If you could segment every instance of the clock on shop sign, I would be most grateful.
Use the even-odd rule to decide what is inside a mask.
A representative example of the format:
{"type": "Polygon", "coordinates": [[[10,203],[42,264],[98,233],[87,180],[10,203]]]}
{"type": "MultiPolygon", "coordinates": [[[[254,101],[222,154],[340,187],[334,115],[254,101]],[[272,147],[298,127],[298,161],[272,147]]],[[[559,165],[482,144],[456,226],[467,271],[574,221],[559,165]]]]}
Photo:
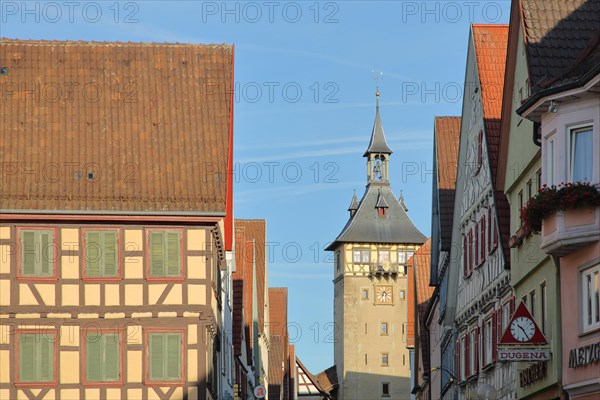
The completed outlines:
{"type": "Polygon", "coordinates": [[[512,317],[498,344],[500,345],[529,344],[534,344],[538,345],[547,344],[547,341],[543,334],[536,323],[533,317],[523,302],[521,302],[512,317]]]}

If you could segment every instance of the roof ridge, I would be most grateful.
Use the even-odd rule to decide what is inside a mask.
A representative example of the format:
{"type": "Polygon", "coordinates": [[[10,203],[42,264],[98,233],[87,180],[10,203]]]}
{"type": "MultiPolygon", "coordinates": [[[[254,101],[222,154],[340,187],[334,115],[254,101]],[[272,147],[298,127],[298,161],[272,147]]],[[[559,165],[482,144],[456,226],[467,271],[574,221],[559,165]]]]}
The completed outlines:
{"type": "Polygon", "coordinates": [[[196,43],[174,42],[156,42],[116,41],[98,41],[76,40],[62,40],[40,39],[26,39],[8,38],[0,37],[0,44],[13,44],[50,45],[85,45],[104,46],[108,45],[117,46],[152,46],[157,47],[161,46],[166,47],[193,47],[216,48],[224,48],[231,49],[234,44],[220,43],[196,43]]]}

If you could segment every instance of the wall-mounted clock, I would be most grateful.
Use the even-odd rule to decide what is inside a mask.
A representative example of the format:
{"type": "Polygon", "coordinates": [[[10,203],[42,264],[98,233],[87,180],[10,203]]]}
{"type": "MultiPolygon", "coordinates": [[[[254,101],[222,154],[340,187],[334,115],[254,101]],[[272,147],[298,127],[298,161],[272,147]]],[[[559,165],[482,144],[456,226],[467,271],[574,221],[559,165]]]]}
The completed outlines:
{"type": "Polygon", "coordinates": [[[393,294],[392,287],[390,286],[378,286],[376,290],[376,299],[377,303],[382,304],[391,304],[393,301],[392,292],[393,294]]]}
{"type": "Polygon", "coordinates": [[[530,340],[533,336],[535,332],[535,326],[534,321],[527,317],[518,317],[513,320],[510,326],[510,332],[514,339],[521,342],[525,342],[530,340]]]}

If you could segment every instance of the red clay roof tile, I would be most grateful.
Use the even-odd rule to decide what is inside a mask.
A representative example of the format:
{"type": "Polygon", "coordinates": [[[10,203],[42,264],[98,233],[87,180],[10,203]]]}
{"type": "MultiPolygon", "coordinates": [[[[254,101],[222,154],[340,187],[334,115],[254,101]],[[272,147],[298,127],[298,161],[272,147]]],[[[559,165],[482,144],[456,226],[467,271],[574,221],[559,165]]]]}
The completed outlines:
{"type": "Polygon", "coordinates": [[[148,212],[158,214],[168,212],[197,212],[223,214],[225,210],[233,64],[232,45],[74,42],[0,39],[0,66],[8,68],[8,74],[0,77],[0,84],[5,88],[0,106],[0,146],[3,186],[0,198],[3,210],[52,210],[148,212]]]}

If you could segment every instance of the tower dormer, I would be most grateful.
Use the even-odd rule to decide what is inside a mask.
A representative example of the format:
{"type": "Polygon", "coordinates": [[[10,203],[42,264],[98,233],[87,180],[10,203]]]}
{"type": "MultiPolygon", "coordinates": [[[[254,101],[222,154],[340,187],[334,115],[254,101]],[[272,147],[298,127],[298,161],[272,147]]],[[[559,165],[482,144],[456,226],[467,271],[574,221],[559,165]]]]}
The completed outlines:
{"type": "Polygon", "coordinates": [[[392,153],[392,151],[387,144],[381,122],[379,110],[379,92],[377,89],[376,94],[376,112],[374,124],[369,145],[363,156],[367,158],[367,174],[368,184],[373,183],[382,183],[389,184],[389,165],[388,167],[389,157],[392,153]]]}

